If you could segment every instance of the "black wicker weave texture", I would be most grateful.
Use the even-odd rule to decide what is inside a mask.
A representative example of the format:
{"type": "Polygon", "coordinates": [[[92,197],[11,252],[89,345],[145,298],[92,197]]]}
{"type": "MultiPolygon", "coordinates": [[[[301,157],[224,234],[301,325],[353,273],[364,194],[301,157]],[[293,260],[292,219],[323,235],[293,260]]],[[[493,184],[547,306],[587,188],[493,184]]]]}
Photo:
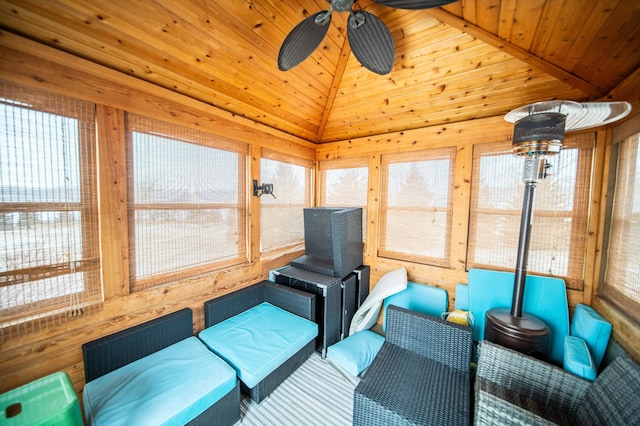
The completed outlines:
{"type": "Polygon", "coordinates": [[[240,386],[237,380],[235,388],[224,396],[217,402],[211,406],[186,425],[191,426],[207,426],[211,425],[230,426],[235,424],[239,421],[241,416],[240,409],[240,386]]]}
{"type": "Polygon", "coordinates": [[[475,425],[516,424],[601,425],[640,425],[640,367],[625,354],[618,357],[601,372],[594,382],[587,381],[553,365],[483,340],[480,345],[477,375],[475,383],[475,401],[474,421],[475,425]]]}
{"type": "Polygon", "coordinates": [[[243,393],[247,395],[258,404],[262,401],[311,356],[315,349],[315,344],[313,340],[299,351],[278,367],[253,388],[248,388],[241,383],[243,393]]]}
{"type": "Polygon", "coordinates": [[[470,329],[391,305],[387,314],[387,340],[355,390],[353,421],[354,425],[468,425],[470,420],[470,368],[472,345],[472,335],[470,329]]]}
{"type": "Polygon", "coordinates": [[[316,313],[315,295],[283,286],[267,281],[263,281],[204,303],[205,329],[209,327],[243,312],[261,303],[266,302],[309,320],[314,321],[316,313]]]}
{"type": "Polygon", "coordinates": [[[362,208],[335,208],[315,207],[317,208],[304,208],[305,254],[302,258],[292,261],[291,265],[315,272],[340,278],[344,278],[363,263],[362,236],[362,208]]]}
{"type": "MultiPolygon", "coordinates": [[[[84,344],[83,351],[85,374],[85,381],[88,382],[132,362],[158,351],[193,335],[192,311],[186,308],[144,323],[84,344]]],[[[214,404],[201,413],[188,424],[193,426],[214,424],[224,426],[235,425],[240,419],[240,387],[238,383],[235,388],[214,404]]]]}
{"type": "Polygon", "coordinates": [[[193,335],[192,311],[186,308],[144,323],[86,343],[82,345],[85,371],[85,381],[89,382],[118,368],[144,357],[193,335]]]}
{"type": "MultiPolygon", "coordinates": [[[[316,295],[268,281],[263,281],[258,283],[215,299],[204,302],[205,328],[210,327],[262,303],[267,302],[311,321],[316,320],[316,295]]],[[[278,367],[253,388],[248,387],[241,381],[241,390],[243,394],[247,395],[254,401],[259,403],[265,398],[294,371],[308,359],[315,349],[315,343],[313,339],[299,351],[278,367]]]]}
{"type": "Polygon", "coordinates": [[[473,346],[472,333],[470,328],[443,320],[432,316],[419,313],[395,306],[390,306],[387,312],[387,341],[424,357],[449,366],[462,372],[469,373],[473,346]]]}

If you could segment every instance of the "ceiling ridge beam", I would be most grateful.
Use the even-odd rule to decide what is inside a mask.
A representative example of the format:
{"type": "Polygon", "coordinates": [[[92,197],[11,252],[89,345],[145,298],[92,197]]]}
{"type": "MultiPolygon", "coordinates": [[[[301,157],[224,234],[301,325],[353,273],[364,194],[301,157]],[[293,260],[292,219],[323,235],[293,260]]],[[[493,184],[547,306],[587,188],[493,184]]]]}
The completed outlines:
{"type": "Polygon", "coordinates": [[[441,8],[433,8],[425,10],[435,18],[444,23],[452,26],[512,56],[546,72],[550,75],[584,92],[594,98],[599,98],[605,95],[600,89],[588,82],[563,69],[552,64],[537,56],[459,17],[441,8]]]}
{"type": "Polygon", "coordinates": [[[342,30],[344,37],[343,44],[330,89],[327,97],[327,101],[320,120],[316,134],[316,142],[321,143],[328,120],[333,107],[344,72],[351,52],[350,45],[348,42],[346,32],[342,30]]]}
{"type": "Polygon", "coordinates": [[[637,102],[640,98],[640,68],[635,68],[637,69],[618,85],[606,96],[606,100],[624,100],[632,102],[637,102]]]}

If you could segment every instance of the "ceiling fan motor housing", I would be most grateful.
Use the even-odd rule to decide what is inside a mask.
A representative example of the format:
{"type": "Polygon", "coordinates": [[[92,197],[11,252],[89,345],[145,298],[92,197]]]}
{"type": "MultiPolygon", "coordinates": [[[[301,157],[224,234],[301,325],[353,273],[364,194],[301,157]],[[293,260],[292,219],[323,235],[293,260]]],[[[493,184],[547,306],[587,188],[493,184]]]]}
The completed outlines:
{"type": "Polygon", "coordinates": [[[334,0],[330,2],[333,9],[339,12],[343,12],[350,11],[353,5],[354,1],[355,0],[334,0]]]}
{"type": "Polygon", "coordinates": [[[550,112],[544,112],[523,117],[515,123],[512,146],[512,154],[520,156],[542,156],[558,154],[562,148],[564,139],[566,116],[565,114],[550,112]]]}

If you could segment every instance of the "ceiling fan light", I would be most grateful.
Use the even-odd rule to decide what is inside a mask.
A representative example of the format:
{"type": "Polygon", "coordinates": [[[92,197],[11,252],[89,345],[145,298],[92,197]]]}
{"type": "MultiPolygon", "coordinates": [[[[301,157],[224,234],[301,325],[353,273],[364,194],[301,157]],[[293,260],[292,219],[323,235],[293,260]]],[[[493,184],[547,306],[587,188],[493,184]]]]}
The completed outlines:
{"type": "Polygon", "coordinates": [[[354,1],[355,0],[334,0],[330,2],[333,9],[339,12],[343,12],[350,11],[353,5],[354,1]]]}
{"type": "Polygon", "coordinates": [[[519,156],[541,156],[558,154],[562,149],[564,138],[566,115],[560,113],[546,112],[523,117],[516,122],[514,128],[512,147],[512,154],[519,156]]]}

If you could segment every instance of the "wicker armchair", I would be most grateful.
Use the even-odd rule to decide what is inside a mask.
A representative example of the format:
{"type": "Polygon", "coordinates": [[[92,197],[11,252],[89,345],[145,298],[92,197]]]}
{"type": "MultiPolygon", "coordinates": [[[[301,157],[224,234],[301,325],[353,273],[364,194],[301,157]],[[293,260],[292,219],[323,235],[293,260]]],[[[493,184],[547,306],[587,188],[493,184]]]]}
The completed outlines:
{"type": "Polygon", "coordinates": [[[472,333],[470,328],[450,323],[440,319],[391,305],[387,312],[385,342],[355,390],[353,420],[353,425],[468,425],[470,421],[470,395],[471,391],[470,368],[472,349],[472,333]]]}
{"type": "Polygon", "coordinates": [[[475,402],[474,425],[494,425],[498,424],[521,425],[640,425],[640,367],[626,355],[619,356],[601,372],[594,383],[569,373],[558,367],[484,340],[480,345],[477,374],[475,381],[475,402]]]}

